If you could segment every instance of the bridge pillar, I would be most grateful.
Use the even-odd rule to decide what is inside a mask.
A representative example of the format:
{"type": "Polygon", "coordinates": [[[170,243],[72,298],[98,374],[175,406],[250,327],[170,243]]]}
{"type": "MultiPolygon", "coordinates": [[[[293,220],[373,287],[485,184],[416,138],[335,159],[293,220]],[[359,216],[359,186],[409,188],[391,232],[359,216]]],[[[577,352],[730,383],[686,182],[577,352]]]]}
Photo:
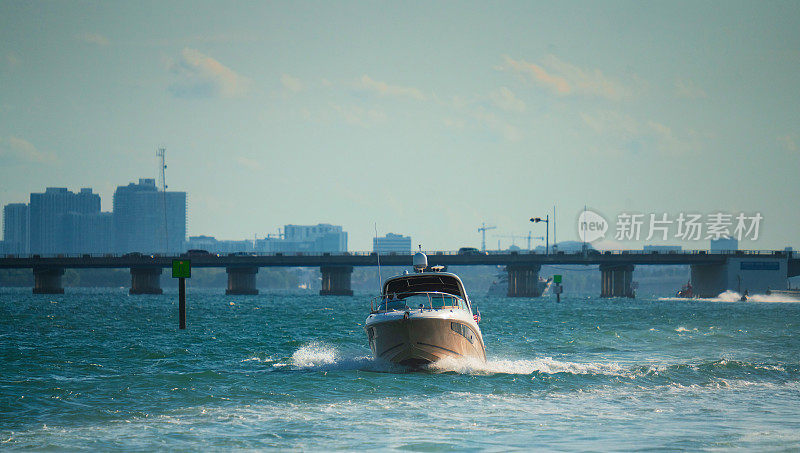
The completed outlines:
{"type": "Polygon", "coordinates": [[[256,295],[260,293],[256,287],[256,275],[258,271],[258,267],[227,267],[226,271],[228,275],[228,285],[226,291],[226,295],[256,295]]]}
{"type": "Polygon", "coordinates": [[[133,295],[146,294],[162,294],[163,292],[160,286],[160,277],[162,273],[162,268],[158,267],[130,267],[131,279],[131,286],[129,293],[133,295]]]}
{"type": "Polygon", "coordinates": [[[632,285],[632,280],[634,265],[610,265],[605,264],[600,265],[601,279],[601,297],[627,297],[631,298],[635,297],[632,285]]]}
{"type": "MultiPolygon", "coordinates": [[[[692,286],[693,294],[698,297],[705,298],[713,298],[726,291],[727,287],[727,264],[690,265],[690,277],[692,286]]],[[[737,290],[737,288],[732,289],[737,290]]]]}
{"type": "Polygon", "coordinates": [[[541,293],[538,288],[540,265],[536,264],[525,264],[521,265],[507,265],[506,269],[508,273],[508,286],[507,297],[539,297],[541,293]]]}
{"type": "Polygon", "coordinates": [[[64,290],[62,284],[62,277],[65,272],[63,268],[33,268],[34,278],[34,283],[33,294],[63,294],[64,290]]]}
{"type": "Polygon", "coordinates": [[[322,283],[320,295],[353,295],[351,288],[351,278],[353,266],[321,266],[322,279],[322,283]]]}

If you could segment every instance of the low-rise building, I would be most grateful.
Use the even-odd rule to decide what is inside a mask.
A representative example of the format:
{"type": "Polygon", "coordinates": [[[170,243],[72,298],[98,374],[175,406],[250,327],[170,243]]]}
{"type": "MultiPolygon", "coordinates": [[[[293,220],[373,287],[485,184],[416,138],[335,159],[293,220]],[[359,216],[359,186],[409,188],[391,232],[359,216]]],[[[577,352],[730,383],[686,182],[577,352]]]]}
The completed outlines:
{"type": "Polygon", "coordinates": [[[392,233],[387,233],[385,236],[373,238],[373,251],[380,254],[395,253],[411,253],[412,245],[411,237],[392,233]]]}

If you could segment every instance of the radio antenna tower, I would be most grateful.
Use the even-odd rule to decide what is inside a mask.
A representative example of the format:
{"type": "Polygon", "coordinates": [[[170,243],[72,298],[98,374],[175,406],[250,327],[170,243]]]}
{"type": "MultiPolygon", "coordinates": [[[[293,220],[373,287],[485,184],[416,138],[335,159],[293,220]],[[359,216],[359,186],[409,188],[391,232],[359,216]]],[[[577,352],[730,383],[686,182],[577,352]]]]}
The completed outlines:
{"type": "Polygon", "coordinates": [[[165,163],[165,155],[166,149],[162,147],[158,149],[157,154],[160,164],[160,182],[162,197],[162,208],[164,215],[164,252],[169,252],[168,241],[169,241],[168,230],[168,224],[166,190],[167,188],[165,176],[165,171],[167,167],[165,163]]]}

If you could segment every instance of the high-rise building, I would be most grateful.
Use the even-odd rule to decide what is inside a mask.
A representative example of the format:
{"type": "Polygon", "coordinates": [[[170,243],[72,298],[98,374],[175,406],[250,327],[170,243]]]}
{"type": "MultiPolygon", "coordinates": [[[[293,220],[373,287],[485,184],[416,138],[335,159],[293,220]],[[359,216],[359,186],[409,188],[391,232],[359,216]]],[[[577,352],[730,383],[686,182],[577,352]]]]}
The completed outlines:
{"type": "Polygon", "coordinates": [[[120,186],[116,189],[113,202],[114,226],[114,248],[117,253],[137,252],[150,253],[177,253],[184,250],[186,237],[186,226],[187,198],[185,192],[158,191],[154,179],[139,179],[138,184],[131,183],[126,186],[120,186]]]}
{"type": "Polygon", "coordinates": [[[411,237],[393,233],[389,233],[382,237],[377,237],[373,238],[373,251],[380,254],[391,253],[411,253],[411,237]]]}
{"type": "Polygon", "coordinates": [[[113,213],[101,212],[94,214],[83,214],[71,212],[63,216],[62,229],[62,246],[64,253],[75,254],[95,254],[108,253],[113,250],[113,213]]]}
{"type": "Polygon", "coordinates": [[[93,193],[91,188],[82,188],[79,193],[74,193],[64,188],[47,188],[44,193],[31,193],[29,209],[29,241],[30,253],[39,254],[49,254],[72,253],[78,252],[65,248],[65,235],[72,235],[71,231],[66,231],[65,216],[71,213],[85,215],[98,215],[100,211],[100,196],[93,193]]]}
{"type": "Polygon", "coordinates": [[[28,205],[23,203],[13,203],[5,206],[3,212],[3,233],[4,253],[13,254],[25,254],[29,252],[29,212],[28,205]]]}

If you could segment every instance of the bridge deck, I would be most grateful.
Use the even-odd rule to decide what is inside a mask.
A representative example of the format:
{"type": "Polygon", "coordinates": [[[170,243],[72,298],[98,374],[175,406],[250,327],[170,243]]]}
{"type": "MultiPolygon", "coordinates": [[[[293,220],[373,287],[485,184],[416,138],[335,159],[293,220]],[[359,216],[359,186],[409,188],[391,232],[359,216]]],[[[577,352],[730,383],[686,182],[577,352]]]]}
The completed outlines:
{"type": "MultiPolygon", "coordinates": [[[[345,252],[318,254],[299,253],[240,255],[218,255],[214,254],[193,256],[141,255],[128,254],[124,255],[36,256],[7,256],[0,259],[0,268],[15,269],[53,267],[58,268],[96,268],[171,267],[172,260],[179,258],[190,259],[193,267],[297,267],[342,266],[376,266],[379,258],[372,252],[345,252]]],[[[613,265],[617,264],[650,265],[684,265],[723,264],[729,257],[758,259],[771,258],[789,258],[790,276],[800,274],[800,256],[793,256],[792,252],[776,251],[747,251],[716,253],[697,251],[658,253],[645,253],[641,251],[612,251],[588,253],[560,253],[548,255],[524,251],[516,252],[492,252],[484,254],[460,254],[456,252],[434,251],[427,252],[429,265],[463,266],[478,265],[596,265],[600,264],[613,265]]],[[[381,266],[411,266],[411,254],[380,254],[381,266]]]]}

